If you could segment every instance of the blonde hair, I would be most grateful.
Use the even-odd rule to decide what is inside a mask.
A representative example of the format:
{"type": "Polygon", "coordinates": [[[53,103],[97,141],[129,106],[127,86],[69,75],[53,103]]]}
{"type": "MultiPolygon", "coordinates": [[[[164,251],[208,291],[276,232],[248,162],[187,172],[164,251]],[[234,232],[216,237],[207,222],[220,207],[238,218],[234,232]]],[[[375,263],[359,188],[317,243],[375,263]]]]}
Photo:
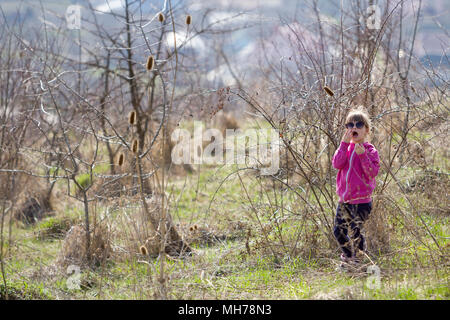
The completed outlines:
{"type": "Polygon", "coordinates": [[[370,130],[372,126],[371,122],[370,117],[365,108],[361,106],[360,107],[350,110],[350,111],[347,116],[346,119],[345,123],[352,122],[356,122],[360,121],[364,122],[365,127],[370,130]]]}

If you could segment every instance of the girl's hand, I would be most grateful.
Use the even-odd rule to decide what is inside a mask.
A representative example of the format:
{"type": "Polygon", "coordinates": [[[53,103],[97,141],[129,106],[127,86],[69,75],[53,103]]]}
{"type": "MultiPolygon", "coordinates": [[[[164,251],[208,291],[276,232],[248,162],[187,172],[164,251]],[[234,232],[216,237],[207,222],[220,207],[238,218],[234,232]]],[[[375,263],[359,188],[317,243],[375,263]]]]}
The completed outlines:
{"type": "Polygon", "coordinates": [[[352,137],[351,132],[352,132],[351,129],[346,129],[346,131],[343,136],[342,139],[343,142],[350,143],[352,137]]]}
{"type": "Polygon", "coordinates": [[[362,145],[358,143],[358,144],[355,145],[355,151],[359,156],[359,154],[363,154],[365,151],[364,145],[363,147],[362,145]]]}

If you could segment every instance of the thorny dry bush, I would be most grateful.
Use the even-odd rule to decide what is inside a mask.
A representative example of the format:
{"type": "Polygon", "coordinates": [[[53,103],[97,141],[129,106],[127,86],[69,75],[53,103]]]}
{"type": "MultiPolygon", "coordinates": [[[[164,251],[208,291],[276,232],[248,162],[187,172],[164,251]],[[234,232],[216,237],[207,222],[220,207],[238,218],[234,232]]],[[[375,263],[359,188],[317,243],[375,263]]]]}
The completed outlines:
{"type": "Polygon", "coordinates": [[[337,21],[324,21],[318,11],[316,1],[307,2],[316,22],[306,26],[295,20],[280,20],[279,33],[260,41],[250,82],[233,72],[237,85],[199,93],[205,84],[200,61],[180,42],[174,51],[167,38],[182,28],[191,39],[200,34],[216,37],[234,30],[218,30],[205,23],[206,17],[194,28],[184,23],[185,7],[171,7],[171,1],[166,1],[164,19],[158,14],[144,21],[139,17],[143,4],[126,0],[126,15],[110,14],[122,23],[104,29],[91,9],[82,24],[97,44],[65,29],[64,21],[56,25],[51,39],[46,24],[29,39],[20,24],[1,23],[0,48],[2,53],[0,135],[1,264],[3,280],[6,287],[4,246],[7,233],[9,247],[13,247],[12,213],[28,222],[38,220],[51,210],[50,204],[73,201],[82,209],[81,219],[66,235],[58,261],[64,267],[71,264],[94,266],[102,265],[108,260],[136,259],[145,264],[152,257],[159,256],[158,286],[158,297],[167,298],[167,275],[164,271],[165,254],[177,257],[192,250],[191,245],[209,245],[229,239],[239,239],[245,243],[244,254],[270,256],[277,264],[291,258],[316,259],[325,263],[336,260],[338,248],[332,232],[333,217],[337,202],[335,191],[335,172],[330,163],[342,136],[342,124],[349,109],[363,104],[370,114],[373,125],[370,142],[379,150],[381,162],[370,220],[366,226],[370,259],[378,261],[386,260],[398,251],[421,248],[425,255],[416,257],[419,264],[448,265],[448,242],[431,227],[428,214],[448,223],[448,104],[446,71],[420,62],[413,54],[413,43],[420,10],[413,15],[412,32],[401,23],[404,1],[386,1],[383,7],[380,28],[371,30],[364,23],[368,3],[358,0],[348,13],[342,7],[337,21]],[[280,170],[272,176],[261,176],[255,168],[240,169],[234,174],[241,187],[242,211],[229,218],[207,210],[195,216],[206,216],[208,229],[196,221],[173,221],[167,190],[168,179],[173,172],[183,177],[197,169],[190,166],[173,166],[171,133],[184,117],[193,118],[192,113],[222,131],[262,120],[278,131],[280,136],[280,170]],[[44,185],[38,198],[30,187],[38,180],[44,185]],[[214,222],[231,219],[224,229],[214,222]],[[409,53],[400,58],[399,49],[409,53]],[[59,195],[50,202],[52,191],[59,195]]]}
{"type": "Polygon", "coordinates": [[[85,229],[82,225],[73,225],[66,234],[60,254],[56,263],[64,268],[66,268],[71,265],[75,265],[80,267],[91,266],[98,266],[106,261],[110,257],[111,251],[110,239],[106,237],[111,236],[104,226],[98,225],[93,228],[91,239],[91,243],[87,252],[85,229]]]}

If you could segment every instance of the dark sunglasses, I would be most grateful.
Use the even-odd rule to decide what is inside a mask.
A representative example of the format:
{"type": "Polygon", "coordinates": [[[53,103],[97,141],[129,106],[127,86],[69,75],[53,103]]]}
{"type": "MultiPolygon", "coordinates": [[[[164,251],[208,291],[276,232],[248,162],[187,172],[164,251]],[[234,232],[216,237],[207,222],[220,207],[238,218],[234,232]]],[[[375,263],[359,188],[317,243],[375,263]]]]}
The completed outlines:
{"type": "Polygon", "coordinates": [[[354,122],[350,122],[345,125],[347,127],[345,128],[352,129],[355,125],[356,127],[356,128],[360,129],[364,127],[365,126],[364,122],[360,121],[358,121],[357,123],[356,121],[356,125],[354,122]]]}

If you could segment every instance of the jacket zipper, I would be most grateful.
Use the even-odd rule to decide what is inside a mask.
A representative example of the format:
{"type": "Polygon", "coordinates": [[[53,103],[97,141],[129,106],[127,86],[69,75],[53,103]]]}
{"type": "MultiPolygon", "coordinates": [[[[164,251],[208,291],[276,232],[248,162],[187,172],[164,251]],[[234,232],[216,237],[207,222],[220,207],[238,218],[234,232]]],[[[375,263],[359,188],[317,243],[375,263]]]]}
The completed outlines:
{"type": "Polygon", "coordinates": [[[347,172],[345,181],[346,183],[346,188],[343,195],[342,199],[345,204],[345,196],[348,190],[348,180],[350,172],[352,165],[352,160],[355,152],[355,148],[352,152],[349,162],[349,167],[348,172],[347,172]]]}

